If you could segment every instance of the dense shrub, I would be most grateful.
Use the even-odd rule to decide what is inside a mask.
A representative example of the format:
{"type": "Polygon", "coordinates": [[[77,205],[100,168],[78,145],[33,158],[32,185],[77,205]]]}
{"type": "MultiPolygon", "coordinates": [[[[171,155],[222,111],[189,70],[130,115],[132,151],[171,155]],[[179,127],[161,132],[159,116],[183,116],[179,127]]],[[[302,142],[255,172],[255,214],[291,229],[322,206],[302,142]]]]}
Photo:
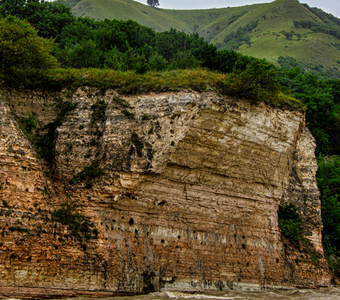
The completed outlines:
{"type": "Polygon", "coordinates": [[[74,201],[68,201],[62,204],[60,208],[54,211],[53,216],[56,220],[67,226],[73,236],[81,242],[86,241],[92,238],[97,238],[97,231],[94,227],[89,218],[84,215],[82,211],[82,205],[78,201],[72,200],[74,201]]]}
{"type": "Polygon", "coordinates": [[[279,223],[279,227],[281,230],[281,234],[292,243],[296,243],[301,239],[302,235],[302,231],[301,222],[302,220],[300,216],[297,212],[297,208],[292,204],[291,203],[288,205],[279,207],[278,216],[279,223]]]}
{"type": "Polygon", "coordinates": [[[27,22],[19,19],[13,16],[8,16],[0,20],[0,78],[10,85],[18,85],[38,81],[42,78],[47,76],[50,70],[58,66],[56,59],[51,54],[54,44],[51,40],[47,40],[38,36],[37,31],[27,22]]]}

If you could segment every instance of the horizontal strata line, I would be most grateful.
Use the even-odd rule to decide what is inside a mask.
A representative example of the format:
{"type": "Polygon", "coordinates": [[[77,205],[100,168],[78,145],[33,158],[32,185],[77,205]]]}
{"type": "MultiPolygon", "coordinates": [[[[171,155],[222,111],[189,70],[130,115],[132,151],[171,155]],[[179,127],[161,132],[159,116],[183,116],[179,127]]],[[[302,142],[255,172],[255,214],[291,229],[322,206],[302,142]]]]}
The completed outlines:
{"type": "MultiPolygon", "coordinates": [[[[261,143],[257,143],[252,141],[246,141],[239,138],[235,136],[231,136],[223,135],[229,137],[230,137],[235,140],[242,141],[244,145],[245,144],[255,145],[258,148],[262,148],[260,147],[261,143]]],[[[179,142],[183,141],[190,140],[188,134],[184,135],[186,136],[179,142]]],[[[281,152],[271,147],[269,147],[267,148],[274,152],[281,153],[281,152]]],[[[196,142],[192,142],[191,144],[196,145],[206,145],[204,144],[200,144],[196,142]]],[[[295,146],[294,145],[294,143],[285,143],[291,147],[295,146]]],[[[196,140],[198,139],[193,136],[189,136],[194,140],[192,141],[198,141],[196,140]]],[[[210,147],[207,146],[206,148],[214,148],[214,146],[210,146],[210,147]]]]}
{"type": "MultiPolygon", "coordinates": [[[[208,129],[201,127],[196,126],[192,126],[193,129],[197,129],[199,130],[211,132],[215,132],[222,135],[227,136],[228,136],[228,135],[221,133],[217,132],[219,131],[208,129]]],[[[255,131],[258,132],[263,133],[267,135],[269,137],[274,139],[278,139],[279,138],[273,135],[270,135],[267,133],[268,131],[261,131],[261,129],[259,126],[259,130],[255,131]]],[[[268,132],[275,132],[275,130],[271,130],[271,131],[268,132]]],[[[244,126],[244,128],[250,128],[245,126],[244,126]]],[[[236,136],[232,136],[232,137],[237,138],[236,136]]],[[[245,136],[248,136],[246,135],[242,134],[245,136]]],[[[297,132],[299,131],[298,129],[297,132]]],[[[250,136],[252,135],[247,135],[250,136]]],[[[289,144],[291,143],[286,143],[289,144]]]]}
{"type": "MultiPolygon", "coordinates": [[[[170,166],[177,167],[183,169],[195,170],[200,171],[204,171],[204,172],[212,174],[221,176],[226,178],[241,179],[247,179],[228,175],[221,173],[217,173],[209,170],[215,170],[213,169],[208,167],[204,168],[192,168],[188,166],[181,165],[176,163],[169,162],[165,165],[170,167],[172,167],[170,166]]],[[[258,181],[253,181],[249,182],[249,180],[248,183],[254,183],[270,185],[274,187],[281,187],[266,182],[258,181]]],[[[244,173],[240,173],[232,172],[235,174],[242,174],[244,173]]],[[[253,176],[248,176],[248,179],[251,178],[253,178],[253,176]]]]}

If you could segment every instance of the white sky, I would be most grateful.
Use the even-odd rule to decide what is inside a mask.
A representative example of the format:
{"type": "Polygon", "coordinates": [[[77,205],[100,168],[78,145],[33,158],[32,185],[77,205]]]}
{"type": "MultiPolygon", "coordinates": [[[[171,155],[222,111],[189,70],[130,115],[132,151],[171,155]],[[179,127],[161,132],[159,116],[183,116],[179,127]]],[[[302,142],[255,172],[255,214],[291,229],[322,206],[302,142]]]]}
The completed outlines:
{"type": "MultiPolygon", "coordinates": [[[[159,0],[160,8],[175,9],[194,9],[217,8],[228,7],[241,6],[249,4],[262,3],[266,3],[273,2],[273,0],[226,0],[212,0],[208,1],[204,0],[159,0]]],[[[332,14],[337,17],[340,17],[340,4],[339,0],[300,0],[300,3],[307,3],[311,7],[316,7],[320,8],[326,12],[332,14]]],[[[134,0],[141,3],[146,4],[147,0],[134,0]]]]}

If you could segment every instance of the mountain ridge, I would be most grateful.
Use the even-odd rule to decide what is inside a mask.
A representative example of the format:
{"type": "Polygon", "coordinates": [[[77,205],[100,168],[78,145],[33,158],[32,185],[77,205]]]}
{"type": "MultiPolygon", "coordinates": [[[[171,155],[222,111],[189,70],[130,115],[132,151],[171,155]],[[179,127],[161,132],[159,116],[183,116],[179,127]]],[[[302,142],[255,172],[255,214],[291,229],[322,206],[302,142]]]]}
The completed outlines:
{"type": "Polygon", "coordinates": [[[264,58],[278,66],[280,57],[292,57],[297,60],[297,64],[306,70],[311,72],[315,69],[326,72],[330,78],[340,78],[340,43],[339,39],[324,32],[314,32],[306,28],[298,28],[294,27],[294,21],[308,20],[322,25],[327,24],[315,14],[315,9],[310,9],[307,4],[302,4],[295,0],[279,0],[269,3],[233,7],[206,9],[184,10],[164,9],[151,7],[132,0],[64,0],[65,3],[71,6],[73,12],[78,16],[86,16],[96,19],[114,19],[126,20],[131,19],[143,25],[150,27],[159,32],[168,30],[172,28],[188,33],[197,33],[207,41],[214,44],[220,49],[234,50],[243,54],[260,58],[264,58]],[[240,37],[240,33],[250,22],[257,22],[257,26],[246,32],[240,37]],[[231,43],[225,43],[232,33],[231,43]],[[292,37],[287,37],[285,33],[293,33],[292,37]],[[235,41],[235,37],[241,39],[240,43],[235,41]]]}

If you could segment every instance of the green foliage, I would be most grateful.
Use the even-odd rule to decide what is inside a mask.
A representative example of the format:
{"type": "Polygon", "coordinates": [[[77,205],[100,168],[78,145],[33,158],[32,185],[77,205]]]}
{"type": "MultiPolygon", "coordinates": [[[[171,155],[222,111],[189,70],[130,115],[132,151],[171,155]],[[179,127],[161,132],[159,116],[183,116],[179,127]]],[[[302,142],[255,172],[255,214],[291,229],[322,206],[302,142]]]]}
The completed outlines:
{"type": "Polygon", "coordinates": [[[105,113],[107,105],[104,100],[100,101],[99,101],[91,106],[92,111],[91,116],[91,123],[94,124],[98,122],[102,122],[101,123],[105,121],[106,117],[105,113]]]}
{"type": "Polygon", "coordinates": [[[227,80],[225,88],[227,93],[232,96],[243,98],[249,100],[251,103],[256,105],[261,102],[265,100],[271,101],[275,101],[278,97],[280,90],[279,80],[277,72],[273,66],[267,62],[258,60],[254,60],[246,66],[245,70],[236,72],[236,74],[231,75],[227,80]]]}
{"type": "Polygon", "coordinates": [[[279,207],[278,215],[279,225],[280,230],[281,228],[281,233],[283,237],[284,237],[288,240],[293,243],[297,243],[302,237],[302,231],[301,222],[302,220],[300,216],[297,212],[297,208],[291,203],[288,205],[279,207]]]}
{"type": "Polygon", "coordinates": [[[338,131],[340,123],[339,118],[340,106],[334,102],[334,98],[338,95],[340,86],[337,81],[331,81],[327,82],[320,80],[314,75],[308,74],[310,73],[303,74],[300,69],[291,69],[289,70],[280,70],[280,84],[286,88],[286,93],[289,92],[294,97],[306,105],[306,119],[308,128],[310,129],[317,142],[317,147],[316,151],[317,155],[320,153],[331,155],[340,153],[340,141],[338,131]]]}
{"type": "Polygon", "coordinates": [[[309,20],[302,20],[300,21],[294,21],[294,26],[297,28],[305,28],[310,29],[314,32],[320,32],[328,34],[340,39],[340,25],[339,25],[332,23],[323,24],[318,22],[316,22],[309,20]]]}
{"type": "Polygon", "coordinates": [[[322,217],[324,226],[323,233],[323,241],[326,252],[332,254],[336,251],[340,251],[340,176],[340,156],[332,156],[327,161],[320,155],[318,158],[318,162],[319,168],[317,174],[317,182],[321,193],[322,217]]]}
{"type": "Polygon", "coordinates": [[[292,40],[292,39],[294,35],[294,31],[289,32],[283,31],[279,32],[282,33],[287,39],[288,40],[292,40]]]}
{"type": "Polygon", "coordinates": [[[150,6],[154,7],[159,6],[159,1],[157,0],[147,0],[147,4],[150,6]]]}
{"type": "Polygon", "coordinates": [[[56,37],[62,30],[66,26],[72,22],[74,18],[70,8],[59,1],[49,2],[51,1],[31,0],[0,0],[0,16],[5,17],[9,15],[14,15],[21,19],[27,20],[38,32],[39,36],[46,38],[56,37]]]}
{"type": "Polygon", "coordinates": [[[241,12],[236,14],[233,14],[229,20],[228,19],[227,25],[229,25],[235,22],[236,21],[244,15],[248,13],[248,12],[249,11],[245,10],[241,12]]]}
{"type": "Polygon", "coordinates": [[[320,201],[321,199],[322,218],[324,227],[322,232],[323,238],[323,243],[325,254],[331,269],[336,276],[340,277],[340,217],[340,156],[331,156],[327,161],[319,154],[318,161],[319,168],[317,174],[317,182],[321,194],[320,201]]]}
{"type": "Polygon", "coordinates": [[[72,180],[70,180],[70,184],[77,184],[83,181],[87,181],[85,183],[85,188],[89,188],[88,189],[92,188],[94,179],[103,175],[104,171],[103,170],[99,168],[99,164],[97,160],[94,160],[91,165],[87,166],[85,166],[83,170],[76,175],[74,176],[72,180]]]}
{"type": "Polygon", "coordinates": [[[68,201],[62,204],[61,203],[61,207],[53,212],[53,217],[59,222],[67,226],[71,233],[77,240],[81,242],[91,240],[89,239],[97,238],[97,231],[94,230],[94,225],[90,221],[90,219],[83,214],[83,207],[78,201],[74,200],[72,201],[68,201]]]}
{"type": "Polygon", "coordinates": [[[144,73],[149,70],[148,58],[155,47],[156,43],[156,35],[153,30],[130,20],[125,22],[116,20],[111,20],[97,21],[86,18],[78,18],[63,29],[56,37],[59,44],[54,51],[56,56],[63,67],[89,68],[90,67],[102,68],[103,67],[121,71],[134,70],[139,73],[144,73]]]}
{"type": "Polygon", "coordinates": [[[144,147],[143,143],[140,140],[137,133],[132,133],[130,139],[134,146],[135,146],[138,156],[142,157],[142,150],[144,147]]]}
{"type": "Polygon", "coordinates": [[[168,31],[162,32],[157,34],[157,51],[162,57],[168,61],[170,61],[174,59],[178,53],[185,53],[194,55],[198,59],[199,52],[204,51],[203,47],[207,45],[203,38],[200,38],[198,34],[186,34],[175,29],[172,28],[168,31]]]}
{"type": "Polygon", "coordinates": [[[126,109],[123,109],[121,112],[129,119],[134,119],[134,114],[130,112],[126,109]]]}
{"type": "Polygon", "coordinates": [[[225,37],[223,41],[226,45],[226,49],[231,50],[235,50],[239,49],[240,46],[244,44],[248,44],[250,47],[250,38],[249,34],[258,26],[259,21],[252,21],[246,25],[242,27],[239,27],[236,32],[234,31],[229,34],[225,37]]]}
{"type": "Polygon", "coordinates": [[[50,70],[58,66],[56,59],[50,54],[54,45],[53,41],[44,39],[38,36],[36,30],[27,22],[12,16],[8,16],[5,18],[0,19],[0,80],[4,80],[7,85],[17,85],[33,83],[48,75],[50,70]]]}
{"type": "MultiPolygon", "coordinates": [[[[275,69],[269,63],[262,61],[253,58],[253,63],[251,59],[243,60],[239,60],[235,68],[235,73],[227,75],[200,69],[192,70],[179,70],[160,72],[149,72],[145,74],[138,74],[134,72],[118,72],[110,70],[88,69],[58,69],[50,78],[48,82],[44,81],[40,84],[47,86],[57,84],[61,87],[66,86],[73,88],[84,86],[90,86],[105,89],[109,88],[116,89],[122,94],[137,94],[151,92],[158,92],[177,91],[183,89],[189,89],[201,92],[213,89],[224,95],[240,96],[244,97],[253,95],[253,99],[248,99],[254,103],[258,100],[265,101],[273,106],[284,107],[291,109],[303,109],[303,105],[293,97],[287,96],[277,90],[280,86],[276,84],[275,69]],[[249,84],[241,81],[253,76],[257,77],[249,84]],[[264,73],[267,68],[269,72],[268,76],[264,73]],[[244,86],[247,87],[247,92],[242,90],[244,86]],[[248,63],[250,65],[247,70],[248,63]],[[240,70],[236,71],[238,67],[240,70]]],[[[129,106],[125,103],[116,97],[116,102],[126,108],[129,106]]],[[[232,67],[224,64],[223,68],[230,68],[232,67]]]]}
{"type": "Polygon", "coordinates": [[[297,61],[295,58],[287,56],[287,57],[280,56],[278,59],[278,64],[279,62],[280,66],[286,69],[298,68],[300,69],[302,74],[311,73],[309,74],[316,75],[319,79],[326,80],[330,78],[340,78],[340,72],[335,68],[330,69],[326,69],[320,64],[304,63],[300,61],[297,61]]]}
{"type": "Polygon", "coordinates": [[[103,58],[103,53],[98,49],[96,44],[91,40],[84,40],[75,44],[71,47],[67,47],[63,50],[57,49],[55,50],[56,56],[62,65],[66,67],[82,68],[101,67],[103,58]]]}
{"type": "Polygon", "coordinates": [[[35,116],[31,114],[29,114],[24,118],[22,120],[18,120],[21,129],[29,139],[34,146],[39,156],[43,159],[48,163],[52,163],[54,159],[55,155],[55,143],[57,136],[57,128],[62,124],[65,117],[67,113],[75,109],[76,105],[68,101],[65,102],[61,98],[55,99],[54,106],[58,114],[54,121],[41,128],[37,124],[37,120],[35,116]]]}
{"type": "Polygon", "coordinates": [[[308,4],[301,4],[304,6],[319,18],[325,23],[334,23],[339,26],[340,26],[340,19],[331,14],[325,12],[319,8],[313,7],[309,7],[308,4]]]}
{"type": "Polygon", "coordinates": [[[193,55],[189,52],[178,52],[171,62],[170,69],[194,69],[200,66],[200,61],[193,55]]]}
{"type": "Polygon", "coordinates": [[[32,131],[38,128],[38,124],[37,126],[38,121],[36,117],[32,114],[31,113],[27,113],[27,117],[24,118],[21,123],[23,131],[27,132],[28,133],[32,133],[32,131]]]}
{"type": "Polygon", "coordinates": [[[157,53],[153,55],[149,58],[149,63],[151,71],[152,70],[159,71],[163,71],[167,69],[168,67],[168,61],[161,55],[157,53]]]}

